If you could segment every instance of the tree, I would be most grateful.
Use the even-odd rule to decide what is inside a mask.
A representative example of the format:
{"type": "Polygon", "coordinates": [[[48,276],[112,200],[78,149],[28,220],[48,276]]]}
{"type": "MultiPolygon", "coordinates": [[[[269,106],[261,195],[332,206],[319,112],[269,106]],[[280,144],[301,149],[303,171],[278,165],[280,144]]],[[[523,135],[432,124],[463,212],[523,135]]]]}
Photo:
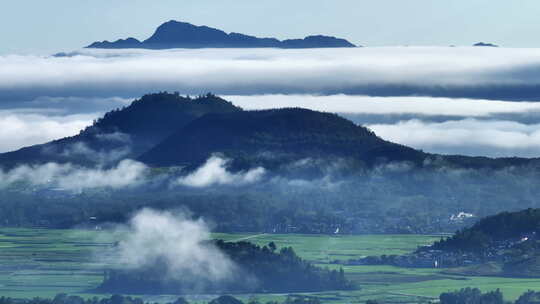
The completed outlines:
{"type": "Polygon", "coordinates": [[[223,295],[209,302],[209,304],[244,304],[243,302],[236,298],[232,296],[228,295],[223,295]]]}
{"type": "Polygon", "coordinates": [[[540,302],[540,292],[536,292],[529,290],[518,298],[518,300],[514,303],[517,304],[539,304],[540,302]]]}

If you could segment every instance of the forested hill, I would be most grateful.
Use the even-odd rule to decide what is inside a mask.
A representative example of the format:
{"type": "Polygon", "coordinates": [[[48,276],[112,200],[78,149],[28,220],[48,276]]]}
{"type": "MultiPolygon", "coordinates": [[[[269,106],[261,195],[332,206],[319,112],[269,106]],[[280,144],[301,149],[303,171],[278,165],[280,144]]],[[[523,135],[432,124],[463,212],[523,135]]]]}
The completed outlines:
{"type": "Polygon", "coordinates": [[[196,26],[189,23],[171,20],[159,26],[153,35],[145,41],[140,41],[134,38],[120,39],[114,42],[105,41],[93,43],[86,48],[116,49],[133,48],[156,49],[185,48],[322,48],[345,47],[355,47],[355,45],[346,40],[330,36],[316,35],[306,37],[302,39],[290,39],[281,41],[275,38],[262,38],[236,33],[227,33],[221,30],[205,26],[196,26]]]}
{"type": "Polygon", "coordinates": [[[318,267],[298,257],[291,247],[286,247],[276,250],[275,244],[271,243],[267,246],[261,247],[248,242],[226,242],[219,240],[214,243],[237,267],[233,273],[227,277],[219,280],[215,279],[209,279],[187,271],[185,274],[180,273],[173,276],[164,275],[167,271],[168,265],[159,259],[155,262],[140,268],[122,269],[113,269],[107,272],[102,284],[98,287],[97,291],[108,293],[137,294],[188,294],[194,291],[208,293],[248,293],[252,292],[265,293],[284,293],[352,289],[353,285],[346,278],[343,270],[332,270],[318,267]]]}
{"type": "Polygon", "coordinates": [[[154,166],[166,166],[192,164],[200,164],[214,153],[219,152],[234,160],[237,165],[250,167],[258,165],[268,168],[274,168],[307,158],[345,158],[358,167],[373,164],[378,161],[409,161],[420,165],[426,156],[423,152],[385,141],[369,130],[337,115],[296,108],[259,111],[247,111],[222,114],[215,113],[201,117],[179,130],[140,158],[141,161],[154,166]]]}
{"type": "Polygon", "coordinates": [[[427,250],[432,253],[439,252],[439,259],[443,266],[453,265],[459,267],[447,270],[448,273],[462,275],[500,276],[511,277],[540,277],[540,209],[529,209],[517,212],[505,212],[484,218],[471,227],[459,231],[452,237],[442,240],[427,248],[420,248],[419,252],[427,250]]]}
{"type": "Polygon", "coordinates": [[[90,127],[83,131],[82,134],[95,133],[106,133],[119,132],[145,138],[158,136],[157,141],[161,138],[166,137],[173,133],[195,119],[209,113],[228,113],[242,111],[242,109],[235,106],[230,102],[211,94],[197,97],[196,98],[184,97],[177,94],[161,93],[144,95],[142,98],[133,102],[130,106],[112,111],[107,113],[90,127]]]}
{"type": "Polygon", "coordinates": [[[16,151],[0,154],[0,166],[11,167],[21,164],[37,164],[49,162],[67,163],[68,162],[89,165],[106,162],[114,162],[123,158],[134,158],[157,144],[180,128],[199,117],[211,112],[224,113],[241,111],[241,109],[214,95],[210,94],[193,98],[180,96],[179,94],[157,93],[146,95],[126,107],[109,112],[77,135],[57,140],[44,144],[26,147],[16,151]]]}
{"type": "Polygon", "coordinates": [[[540,209],[529,209],[517,212],[505,212],[492,216],[484,218],[471,227],[457,232],[454,236],[436,243],[433,247],[435,249],[457,251],[480,251],[491,246],[496,243],[518,243],[522,241],[536,241],[537,235],[540,236],[540,209]]]}
{"type": "Polygon", "coordinates": [[[39,164],[49,162],[83,164],[81,165],[112,164],[126,158],[138,159],[151,166],[171,166],[184,165],[195,168],[215,153],[219,153],[233,160],[232,169],[244,169],[256,166],[262,166],[269,170],[289,167],[296,162],[308,159],[347,164],[341,168],[353,172],[388,163],[403,163],[414,167],[427,169],[456,168],[478,169],[525,168],[528,172],[537,171],[539,159],[511,158],[494,159],[485,157],[448,156],[425,153],[419,150],[386,141],[367,129],[337,115],[298,108],[277,109],[260,111],[244,111],[230,102],[211,94],[193,98],[167,93],[147,94],[127,107],[109,112],[77,135],[43,144],[28,147],[12,152],[0,154],[0,166],[7,168],[22,164],[39,164]]]}
{"type": "Polygon", "coordinates": [[[457,155],[448,156],[431,154],[381,139],[368,129],[335,114],[319,112],[300,108],[287,108],[259,111],[240,111],[229,113],[214,113],[200,117],[182,128],[141,156],[139,160],[152,166],[200,165],[214,153],[218,152],[233,160],[233,167],[244,169],[255,166],[262,166],[268,169],[276,169],[304,159],[323,159],[329,161],[340,160],[346,162],[349,170],[372,168],[378,165],[392,163],[406,163],[417,168],[438,169],[447,168],[488,169],[499,169],[507,167],[529,167],[532,171],[538,163],[538,159],[470,157],[457,155]]]}

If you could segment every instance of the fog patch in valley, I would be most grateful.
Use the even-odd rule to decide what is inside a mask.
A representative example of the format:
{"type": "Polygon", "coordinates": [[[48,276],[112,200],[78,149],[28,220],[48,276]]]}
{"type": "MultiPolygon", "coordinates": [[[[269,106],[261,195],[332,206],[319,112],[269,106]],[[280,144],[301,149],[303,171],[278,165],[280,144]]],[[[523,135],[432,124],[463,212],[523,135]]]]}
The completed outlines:
{"type": "Polygon", "coordinates": [[[69,163],[65,164],[50,163],[39,165],[21,165],[9,170],[0,170],[0,187],[8,187],[17,183],[24,183],[33,186],[38,186],[46,188],[57,188],[68,191],[79,192],[86,189],[101,188],[119,189],[139,185],[145,181],[148,168],[142,163],[127,159],[119,162],[117,165],[110,168],[97,167],[91,168],[74,165],[69,163]]]}
{"type": "Polygon", "coordinates": [[[196,288],[199,281],[202,285],[204,282],[217,283],[230,279],[238,269],[234,262],[209,241],[211,239],[209,226],[202,218],[192,219],[188,213],[180,211],[175,212],[167,211],[160,211],[149,209],[142,209],[132,216],[128,223],[124,225],[116,225],[114,235],[121,240],[106,255],[98,255],[98,257],[107,263],[128,270],[139,270],[163,264],[163,279],[189,279],[196,288]]]}

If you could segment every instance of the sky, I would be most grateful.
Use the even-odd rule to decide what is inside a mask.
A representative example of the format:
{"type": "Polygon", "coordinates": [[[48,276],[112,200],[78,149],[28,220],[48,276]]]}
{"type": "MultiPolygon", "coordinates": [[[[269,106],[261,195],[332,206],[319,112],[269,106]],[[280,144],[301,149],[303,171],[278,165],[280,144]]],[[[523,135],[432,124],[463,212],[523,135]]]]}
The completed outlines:
{"type": "Polygon", "coordinates": [[[373,46],[417,45],[445,46],[450,45],[470,45],[480,41],[488,42],[510,47],[540,47],[540,39],[537,39],[540,27],[537,17],[540,12],[540,0],[454,0],[450,1],[428,0],[253,0],[97,0],[88,1],[56,0],[41,1],[35,0],[3,0],[0,11],[0,54],[21,54],[36,53],[41,54],[74,50],[99,40],[112,40],[132,36],[139,39],[144,39],[150,36],[158,25],[171,19],[219,28],[227,32],[239,32],[259,36],[270,36],[280,38],[297,38],[312,34],[323,34],[343,37],[358,45],[373,46]]]}

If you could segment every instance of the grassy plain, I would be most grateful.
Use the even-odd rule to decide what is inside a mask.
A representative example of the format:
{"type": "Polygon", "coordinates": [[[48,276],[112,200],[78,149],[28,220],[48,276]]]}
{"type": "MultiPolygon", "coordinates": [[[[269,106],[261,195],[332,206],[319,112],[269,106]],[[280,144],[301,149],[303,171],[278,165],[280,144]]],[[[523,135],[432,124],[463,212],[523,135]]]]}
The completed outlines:
{"type": "MultiPolygon", "coordinates": [[[[88,292],[100,283],[105,266],[95,258],[96,253],[111,245],[115,240],[115,236],[107,231],[75,230],[11,229],[0,229],[0,296],[27,298],[36,296],[49,297],[61,292],[86,296],[100,296],[88,292]]],[[[520,279],[489,277],[470,277],[446,275],[434,269],[412,269],[387,266],[344,266],[347,276],[361,289],[347,292],[338,291],[313,294],[328,303],[362,303],[368,299],[385,299],[386,303],[414,303],[434,299],[442,292],[459,289],[463,287],[477,287],[485,291],[500,288],[508,299],[513,299],[529,289],[540,289],[540,279],[520,279]]],[[[440,236],[418,235],[373,235],[351,236],[315,235],[234,234],[215,234],[211,237],[234,241],[245,240],[263,245],[273,241],[278,247],[292,246],[299,255],[324,267],[339,267],[334,261],[370,255],[393,254],[403,254],[414,250],[417,246],[432,243],[440,236]]],[[[261,300],[282,299],[287,295],[242,295],[241,298],[256,297],[261,300]]],[[[209,295],[197,297],[190,297],[192,301],[203,302],[213,297],[209,295]]],[[[170,301],[171,296],[145,298],[150,301],[170,301]]]]}

